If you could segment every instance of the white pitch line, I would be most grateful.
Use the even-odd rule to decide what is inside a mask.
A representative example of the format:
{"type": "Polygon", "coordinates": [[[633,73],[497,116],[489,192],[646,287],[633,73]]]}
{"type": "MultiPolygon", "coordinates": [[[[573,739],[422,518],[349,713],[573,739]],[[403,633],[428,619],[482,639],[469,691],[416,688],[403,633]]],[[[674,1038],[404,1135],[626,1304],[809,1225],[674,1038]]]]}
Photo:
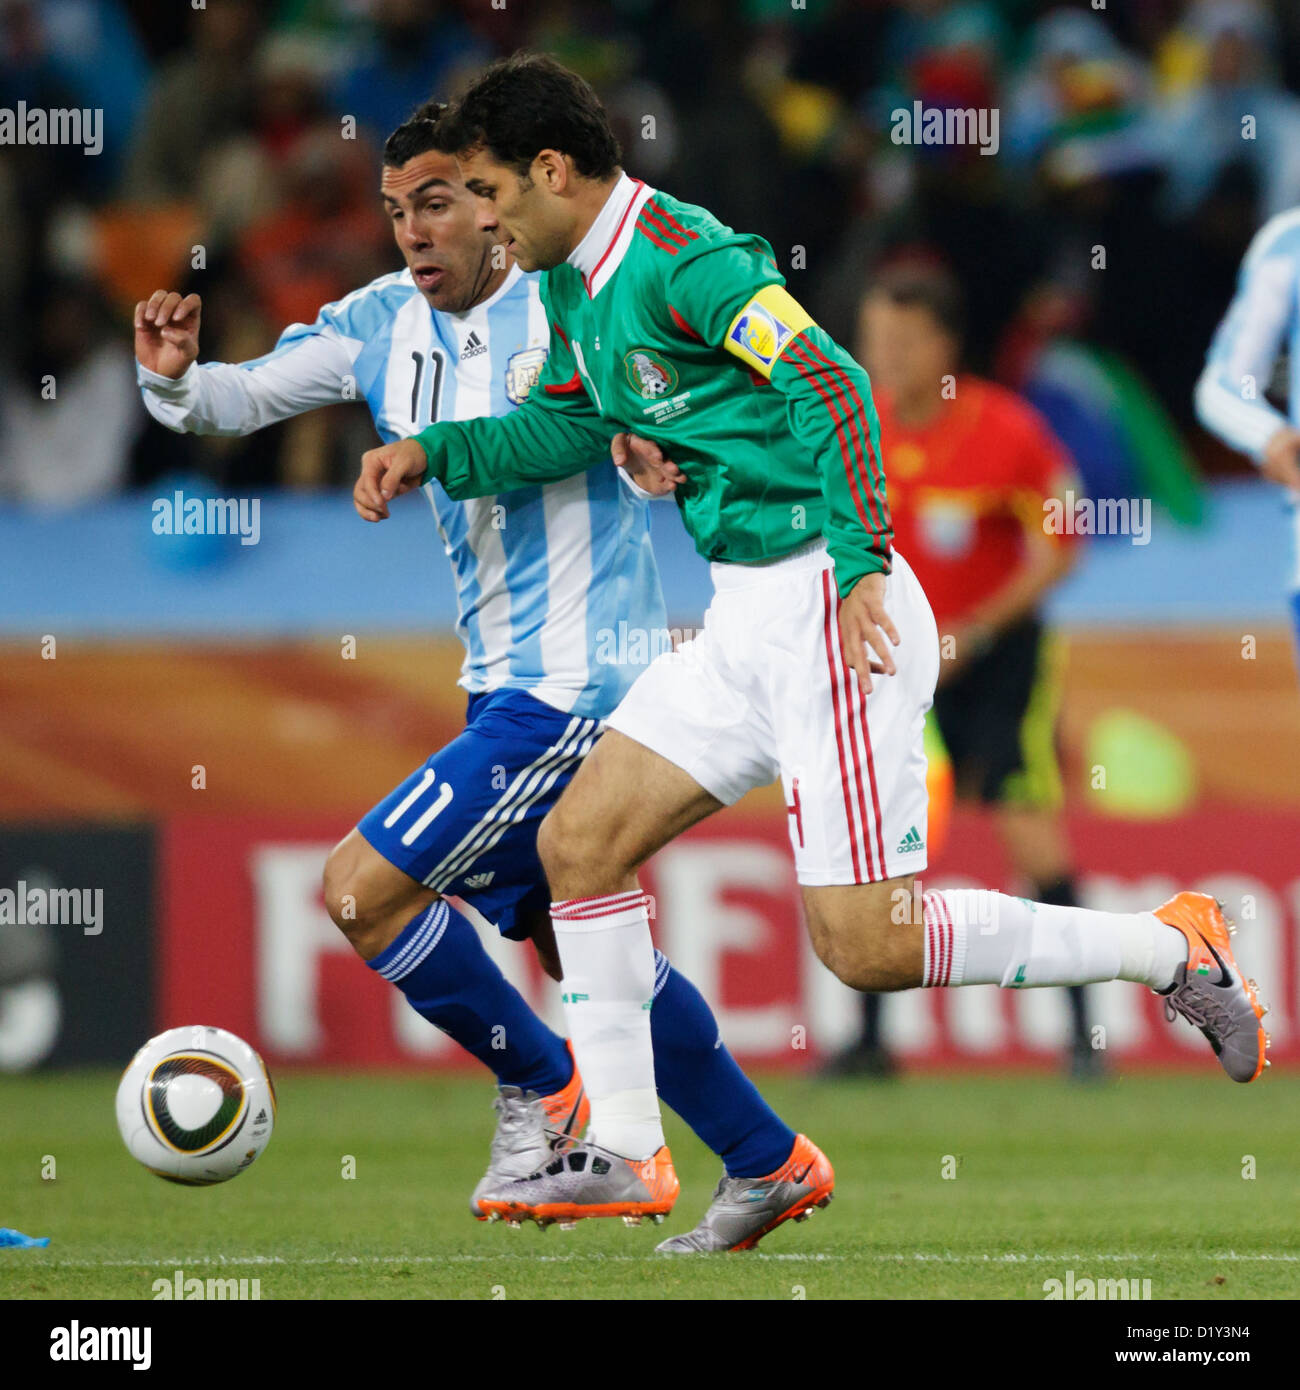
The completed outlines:
{"type": "MultiPolygon", "coordinates": [[[[367,1265],[425,1265],[514,1262],[524,1263],[629,1262],[652,1262],[660,1266],[667,1258],[661,1255],[623,1255],[598,1252],[530,1255],[523,1253],[508,1252],[501,1255],[460,1254],[443,1256],[382,1256],[318,1257],[246,1256],[193,1257],[173,1260],[50,1260],[42,1262],[42,1268],[174,1268],[244,1266],[276,1266],[280,1267],[319,1266],[357,1267],[367,1265]]],[[[755,1258],[768,1261],[835,1262],[849,1260],[849,1256],[814,1253],[769,1254],[755,1251],[755,1258]]]]}
{"type": "MultiPolygon", "coordinates": [[[[492,1254],[341,1256],[298,1258],[262,1255],[240,1256],[231,1255],[131,1260],[42,1259],[40,1267],[76,1269],[124,1268],[174,1268],[244,1266],[333,1266],[340,1267],[463,1264],[519,1263],[644,1262],[663,1264],[665,1257],[651,1253],[641,1255],[576,1252],[557,1254],[531,1254],[514,1251],[492,1254]]],[[[1242,1253],[1231,1251],[1202,1254],[1170,1252],[1092,1252],[969,1254],[913,1252],[877,1252],[855,1255],[816,1253],[770,1253],[755,1251],[749,1258],[760,1261],[809,1263],[840,1262],[978,1264],[1055,1264],[1095,1262],[1136,1264],[1148,1261],[1198,1259],[1214,1262],[1300,1263],[1300,1254],[1276,1252],[1242,1253]]]]}

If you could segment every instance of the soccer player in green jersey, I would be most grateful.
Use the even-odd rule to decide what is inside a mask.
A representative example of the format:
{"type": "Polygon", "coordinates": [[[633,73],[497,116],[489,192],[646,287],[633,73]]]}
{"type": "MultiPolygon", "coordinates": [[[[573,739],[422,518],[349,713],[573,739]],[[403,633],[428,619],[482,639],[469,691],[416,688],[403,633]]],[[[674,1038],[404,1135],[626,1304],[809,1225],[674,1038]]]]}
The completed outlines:
{"type": "Polygon", "coordinates": [[[670,489],[699,552],[711,561],[715,592],[702,635],[657,659],[630,689],[599,742],[542,826],[538,846],[549,879],[567,1022],[593,1108],[587,1142],[557,1157],[545,1172],[484,1197],[484,1210],[542,1221],[621,1215],[630,1220],[666,1213],[678,1192],[656,1104],[648,1012],[654,977],[647,904],[636,871],[660,846],[753,787],[781,778],[808,927],[818,956],[845,982],[864,991],[985,983],[1015,988],[1123,979],[1146,984],[1202,1029],[1233,1079],[1251,1081],[1265,1066],[1262,1008],[1231,954],[1228,925],[1211,897],[1183,892],[1153,912],[1103,913],[974,891],[921,891],[927,810],[922,732],[940,665],[935,621],[920,585],[892,544],[877,424],[866,374],[790,296],[769,244],[625,175],[605,113],[587,84],[546,56],[517,55],[485,70],[442,127],[487,225],[494,226],[524,269],[543,269],[542,298],[553,329],[551,354],[526,404],[504,417],[444,423],[365,455],[353,499],[364,517],[384,517],[391,499],[434,478],[456,499],[560,478],[628,431],[673,454],[648,490],[670,489]]]}

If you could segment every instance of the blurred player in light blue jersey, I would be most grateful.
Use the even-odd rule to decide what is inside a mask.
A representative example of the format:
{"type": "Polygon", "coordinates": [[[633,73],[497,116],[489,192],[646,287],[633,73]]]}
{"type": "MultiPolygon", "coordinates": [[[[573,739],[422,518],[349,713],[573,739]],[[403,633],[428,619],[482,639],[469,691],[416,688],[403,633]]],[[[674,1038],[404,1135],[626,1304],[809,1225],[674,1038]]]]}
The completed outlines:
{"type": "Polygon", "coordinates": [[[1295,534],[1290,602],[1298,652],[1300,648],[1300,427],[1300,253],[1300,208],[1271,218],[1256,235],[1243,260],[1236,295],[1215,336],[1195,392],[1196,411],[1202,424],[1232,447],[1249,456],[1258,465],[1263,476],[1284,487],[1295,534]],[[1286,388],[1290,419],[1265,398],[1283,350],[1289,354],[1286,388]]]}
{"type": "MultiPolygon", "coordinates": [[[[589,1108],[569,1046],[540,1020],[488,956],[467,913],[471,908],[512,939],[532,939],[550,974],[560,977],[548,913],[550,896],[536,851],[537,830],[640,668],[598,659],[599,635],[625,624],[650,636],[667,632],[644,503],[609,460],[558,482],[455,503],[435,481],[425,488],[456,579],[468,706],[466,729],[371,810],[329,856],[324,875],[326,904],[334,920],[369,966],[402,990],[414,1008],[496,1074],[498,1122],[489,1167],[470,1204],[502,1178],[524,1177],[552,1161],[551,1144],[584,1128],[589,1108]]],[[[439,106],[430,103],[394,132],[385,146],[381,193],[407,266],[323,308],[314,324],[288,327],[272,353],[249,362],[197,364],[200,298],[161,291],[136,308],[136,350],[145,405],[158,421],[177,431],[241,435],[313,408],[363,395],[385,442],[413,435],[433,421],[507,414],[527,398],[548,355],[549,329],[535,275],[524,275],[480,219],[451,158],[435,149],[439,106]]],[[[659,1094],[725,1162],[721,1195],[683,1248],[705,1250],[751,1245],[788,1216],[803,1215],[794,1183],[778,1180],[798,1137],[773,1113],[722,1045],[716,1022],[698,991],[659,956],[651,1014],[659,1094]]],[[[366,520],[381,521],[388,511],[357,507],[366,520]]],[[[617,450],[642,447],[624,436],[617,450]]]]}

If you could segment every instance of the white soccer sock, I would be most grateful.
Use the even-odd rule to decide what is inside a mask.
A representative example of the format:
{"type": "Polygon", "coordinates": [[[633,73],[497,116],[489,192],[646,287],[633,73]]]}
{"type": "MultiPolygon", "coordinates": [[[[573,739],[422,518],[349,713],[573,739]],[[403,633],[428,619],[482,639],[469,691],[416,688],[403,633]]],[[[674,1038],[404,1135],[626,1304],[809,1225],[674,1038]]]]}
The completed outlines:
{"type": "Polygon", "coordinates": [[[639,1160],[653,1156],[665,1142],[656,1090],[650,1026],[650,1004],[654,994],[655,962],[645,894],[638,891],[552,903],[551,915],[563,973],[562,994],[570,1039],[592,1110],[587,1138],[622,1156],[639,1160]]]}
{"type": "Polygon", "coordinates": [[[1125,914],[1038,903],[985,890],[956,890],[923,894],[925,945],[923,986],[990,983],[1019,988],[1077,984],[1123,979],[1161,990],[1172,984],[1176,968],[1187,959],[1186,937],[1148,912],[1125,914]]]}

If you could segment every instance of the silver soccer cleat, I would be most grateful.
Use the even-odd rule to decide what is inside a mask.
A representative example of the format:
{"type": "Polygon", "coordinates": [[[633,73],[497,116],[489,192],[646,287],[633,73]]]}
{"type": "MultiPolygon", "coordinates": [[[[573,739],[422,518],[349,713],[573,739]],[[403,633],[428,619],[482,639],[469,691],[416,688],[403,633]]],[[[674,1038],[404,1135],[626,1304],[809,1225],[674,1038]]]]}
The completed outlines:
{"type": "Polygon", "coordinates": [[[479,1220],[496,1219],[480,1208],[480,1199],[488,1192],[534,1173],[551,1161],[553,1136],[547,1129],[548,1115],[540,1097],[532,1091],[524,1092],[513,1086],[501,1087],[493,1104],[499,1118],[491,1144],[489,1162],[486,1172],[475,1188],[470,1201],[471,1213],[479,1220]]]}
{"type": "Polygon", "coordinates": [[[698,1225],[692,1231],[664,1240],[656,1251],[667,1254],[694,1254],[753,1249],[764,1236],[787,1220],[801,1222],[830,1203],[834,1186],[834,1174],[828,1159],[804,1136],[800,1135],[790,1161],[775,1174],[760,1178],[734,1178],[724,1175],[716,1187],[711,1204],[698,1225]]]}
{"type": "Polygon", "coordinates": [[[562,1229],[570,1229],[577,1220],[593,1217],[622,1217],[628,1225],[637,1225],[647,1218],[659,1223],[671,1209],[680,1189],[666,1145],[652,1157],[641,1161],[629,1160],[589,1142],[580,1144],[561,1141],[538,1169],[523,1177],[501,1183],[475,1196],[488,1219],[504,1219],[510,1226],[529,1219],[543,1226],[558,1222],[562,1229]]]}

